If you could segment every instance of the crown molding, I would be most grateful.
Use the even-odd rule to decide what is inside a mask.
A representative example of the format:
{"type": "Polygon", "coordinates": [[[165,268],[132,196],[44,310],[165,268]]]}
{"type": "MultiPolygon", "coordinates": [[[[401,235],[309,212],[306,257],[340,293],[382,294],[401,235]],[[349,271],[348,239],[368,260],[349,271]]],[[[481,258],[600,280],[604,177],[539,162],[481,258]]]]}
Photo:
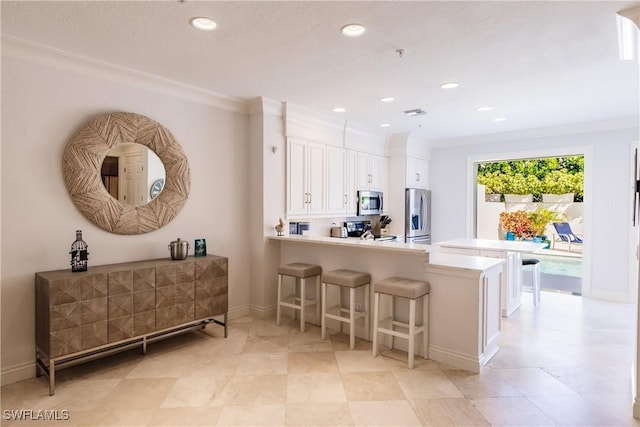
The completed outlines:
{"type": "Polygon", "coordinates": [[[108,81],[157,93],[239,114],[249,114],[248,102],[242,99],[229,96],[136,70],[101,61],[88,57],[74,54],[14,37],[2,35],[2,56],[18,59],[50,68],[108,81]]]}
{"type": "Polygon", "coordinates": [[[267,98],[263,97],[257,97],[248,101],[247,106],[248,110],[247,111],[249,115],[263,114],[268,114],[278,116],[284,116],[284,103],[267,98]]]}
{"type": "Polygon", "coordinates": [[[597,132],[627,129],[640,129],[640,119],[636,117],[623,118],[593,122],[578,123],[567,125],[527,129],[516,131],[493,134],[472,136],[460,138],[448,139],[431,141],[432,148],[437,148],[499,142],[528,139],[597,132]]]}

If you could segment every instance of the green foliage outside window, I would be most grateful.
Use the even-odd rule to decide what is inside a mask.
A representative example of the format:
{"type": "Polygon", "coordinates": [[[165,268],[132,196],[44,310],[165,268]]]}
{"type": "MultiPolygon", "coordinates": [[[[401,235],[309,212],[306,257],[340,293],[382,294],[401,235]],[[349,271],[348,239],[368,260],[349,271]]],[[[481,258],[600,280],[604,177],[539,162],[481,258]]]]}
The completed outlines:
{"type": "Polygon", "coordinates": [[[574,201],[583,201],[584,163],[584,156],[573,156],[569,157],[563,157],[484,163],[478,164],[478,183],[486,186],[486,194],[533,194],[534,200],[538,202],[542,200],[542,194],[557,194],[574,193],[574,201]]]}

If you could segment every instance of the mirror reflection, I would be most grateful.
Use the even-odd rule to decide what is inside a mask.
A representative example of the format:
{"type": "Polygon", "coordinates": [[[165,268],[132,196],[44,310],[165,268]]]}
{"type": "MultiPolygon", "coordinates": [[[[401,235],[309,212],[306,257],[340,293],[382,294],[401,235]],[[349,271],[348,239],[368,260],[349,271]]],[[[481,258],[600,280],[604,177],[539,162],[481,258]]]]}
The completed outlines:
{"type": "Polygon", "coordinates": [[[140,206],[149,202],[159,195],[164,186],[165,176],[165,168],[159,157],[150,149],[142,144],[132,143],[121,143],[108,152],[101,169],[101,177],[105,188],[110,195],[124,204],[135,206],[140,206]]]}

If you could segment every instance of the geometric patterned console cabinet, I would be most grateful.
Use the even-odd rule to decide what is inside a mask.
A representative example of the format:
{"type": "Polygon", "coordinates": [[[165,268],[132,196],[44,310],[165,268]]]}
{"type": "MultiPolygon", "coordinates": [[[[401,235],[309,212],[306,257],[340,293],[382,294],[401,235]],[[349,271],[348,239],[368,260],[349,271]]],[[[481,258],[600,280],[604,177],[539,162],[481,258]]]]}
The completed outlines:
{"type": "Polygon", "coordinates": [[[145,352],[148,343],[203,327],[212,322],[224,326],[225,339],[227,334],[228,290],[228,258],[211,255],[204,257],[190,257],[184,260],[161,259],[90,267],[86,272],[71,272],[70,269],[36,273],[36,354],[37,376],[44,374],[49,377],[50,396],[54,394],[55,370],[68,366],[139,346],[145,352]],[[223,321],[218,320],[213,317],[224,316],[223,321]]]}

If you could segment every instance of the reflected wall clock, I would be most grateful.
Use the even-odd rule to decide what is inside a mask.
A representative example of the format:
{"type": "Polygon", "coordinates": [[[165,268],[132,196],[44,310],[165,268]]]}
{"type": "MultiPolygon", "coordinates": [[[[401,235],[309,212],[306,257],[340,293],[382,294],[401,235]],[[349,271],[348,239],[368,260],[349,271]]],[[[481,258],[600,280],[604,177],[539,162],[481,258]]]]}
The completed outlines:
{"type": "Polygon", "coordinates": [[[152,185],[150,191],[150,196],[151,200],[155,199],[160,193],[162,190],[164,186],[164,179],[157,179],[152,185]]]}

